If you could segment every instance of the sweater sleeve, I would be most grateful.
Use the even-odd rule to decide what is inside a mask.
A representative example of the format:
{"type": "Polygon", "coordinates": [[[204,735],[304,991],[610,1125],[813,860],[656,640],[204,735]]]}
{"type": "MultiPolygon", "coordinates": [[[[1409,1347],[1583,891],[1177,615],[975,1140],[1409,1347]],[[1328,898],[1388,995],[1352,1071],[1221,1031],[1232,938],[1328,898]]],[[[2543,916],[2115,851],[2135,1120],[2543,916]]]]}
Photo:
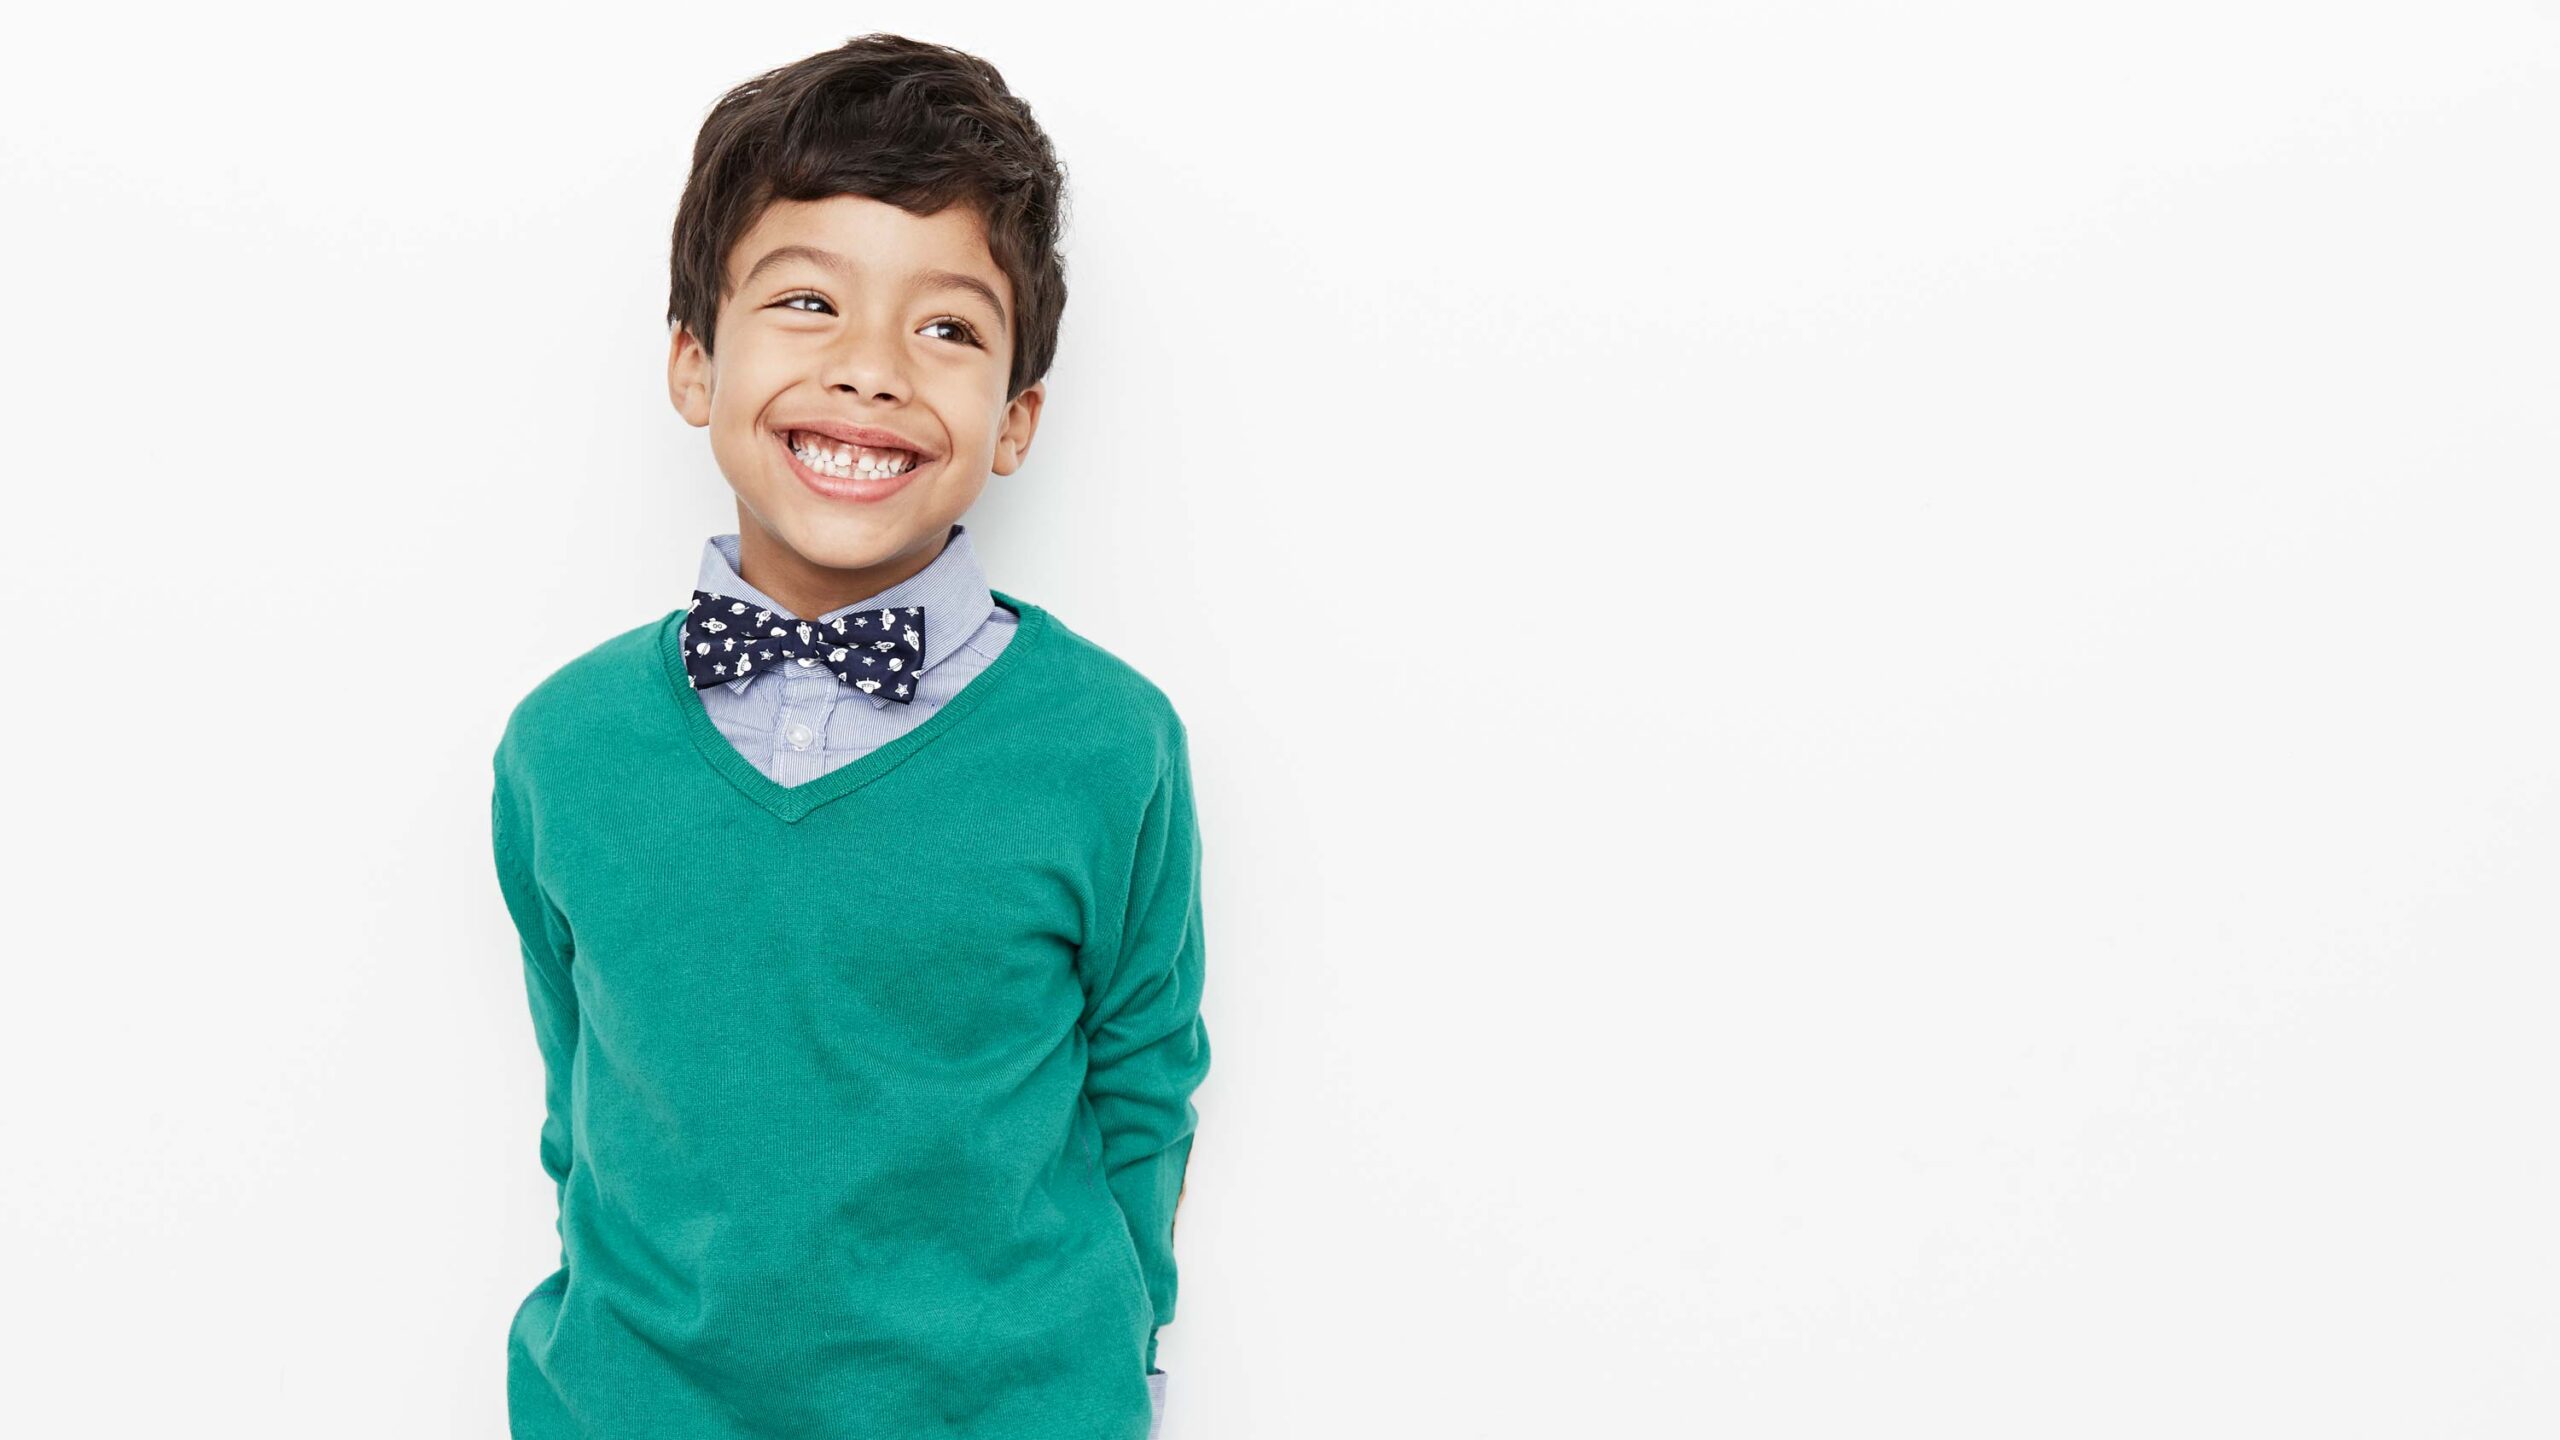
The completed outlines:
{"type": "MultiPolygon", "coordinates": [[[[1211,1051],[1200,1011],[1205,958],[1202,922],[1201,844],[1195,818],[1186,738],[1177,719],[1166,768],[1158,778],[1137,832],[1126,905],[1116,947],[1084,959],[1086,999],[1082,1027],[1089,1047],[1085,1093],[1100,1126],[1106,1180],[1128,1222],[1158,1329],[1173,1320],[1177,1290],[1172,1234],[1197,1118],[1190,1098],[1207,1073],[1211,1051]]],[[[1156,1337],[1149,1332],[1146,1366],[1154,1370],[1156,1337]]]]}
{"type": "Polygon", "coordinates": [[[545,1073],[545,1118],[540,1132],[539,1159],[555,1186],[555,1231],[562,1240],[562,1266],[566,1266],[565,1191],[573,1154],[571,1076],[579,1029],[578,1004],[569,971],[574,946],[564,917],[538,890],[523,843],[526,816],[502,773],[493,784],[491,807],[492,843],[500,887],[520,944],[520,953],[537,1046],[545,1073]]]}

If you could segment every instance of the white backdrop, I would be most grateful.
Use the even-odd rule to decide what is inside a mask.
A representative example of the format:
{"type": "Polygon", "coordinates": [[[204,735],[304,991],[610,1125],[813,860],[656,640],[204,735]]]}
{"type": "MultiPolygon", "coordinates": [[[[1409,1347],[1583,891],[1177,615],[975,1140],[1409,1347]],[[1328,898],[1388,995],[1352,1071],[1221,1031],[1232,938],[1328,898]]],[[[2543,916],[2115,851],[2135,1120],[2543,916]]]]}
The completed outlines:
{"type": "Polygon", "coordinates": [[[487,758],[510,704],[563,659],[678,602],[731,497],[663,393],[667,232],[699,116],[730,83],[873,28],[984,53],[1032,103],[1069,165],[1071,305],[1036,453],[969,515],[994,585],[1039,602],[1161,683],[1191,726],[1207,863],[1212,1071],[1183,1214],[1166,1437],[2547,1436],[2560,1429],[2560,1148],[2555,1150],[2560,386],[2560,20],[2548,5],[1926,5],[1058,7],[84,7],[13,19],[0,58],[0,272],[8,276],[9,945],[0,1032],[0,1429],[23,1436],[500,1436],[507,1319],[556,1258],[523,980],[486,851],[487,758]]]}

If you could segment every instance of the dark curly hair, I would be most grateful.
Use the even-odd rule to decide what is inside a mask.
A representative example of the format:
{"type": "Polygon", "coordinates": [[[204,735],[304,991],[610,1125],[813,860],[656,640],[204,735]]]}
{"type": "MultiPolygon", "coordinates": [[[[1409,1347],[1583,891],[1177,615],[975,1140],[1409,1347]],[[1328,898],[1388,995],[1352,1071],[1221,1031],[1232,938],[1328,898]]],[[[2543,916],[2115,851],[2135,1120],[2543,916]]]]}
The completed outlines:
{"type": "Polygon", "coordinates": [[[895,35],[869,34],[747,80],[718,99],[700,129],[673,229],[669,325],[685,325],[710,354],[733,247],[772,203],[856,193],[928,217],[956,202],[974,207],[984,220],[990,255],[1007,277],[1016,303],[1008,401],[1044,377],[1053,360],[1067,292],[1059,242],[1065,219],[1065,172],[1027,104],[1012,94],[994,65],[963,51],[895,35]]]}

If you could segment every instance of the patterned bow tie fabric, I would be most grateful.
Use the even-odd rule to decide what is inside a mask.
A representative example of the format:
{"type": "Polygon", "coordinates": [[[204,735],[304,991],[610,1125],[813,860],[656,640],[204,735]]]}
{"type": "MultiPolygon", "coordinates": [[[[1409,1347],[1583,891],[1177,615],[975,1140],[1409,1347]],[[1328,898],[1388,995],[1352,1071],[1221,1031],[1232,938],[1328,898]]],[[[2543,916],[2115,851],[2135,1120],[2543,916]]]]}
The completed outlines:
{"type": "Polygon", "coordinates": [[[784,664],[825,667],[841,681],[871,696],[911,704],[924,653],[925,619],[923,607],[858,612],[823,622],[800,620],[743,600],[697,589],[680,632],[684,663],[695,689],[726,683],[784,664]]]}

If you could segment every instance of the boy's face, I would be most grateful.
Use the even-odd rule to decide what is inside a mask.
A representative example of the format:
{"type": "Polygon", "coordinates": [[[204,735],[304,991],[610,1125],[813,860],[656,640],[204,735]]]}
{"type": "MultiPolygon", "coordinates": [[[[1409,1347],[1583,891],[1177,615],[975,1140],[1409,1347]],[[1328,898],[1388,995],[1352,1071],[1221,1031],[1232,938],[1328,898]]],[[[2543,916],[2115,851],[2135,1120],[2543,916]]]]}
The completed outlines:
{"type": "Polygon", "coordinates": [[[669,372],[671,400],[689,424],[708,427],[716,461],[738,496],[745,563],[798,574],[796,589],[851,589],[869,593],[919,572],[939,552],[950,525],[973,505],[991,473],[1011,474],[1027,452],[1043,397],[1040,384],[1007,402],[1015,303],[1006,277],[990,256],[976,212],[958,205],[925,219],[870,197],[843,195],[820,201],[777,201],[732,249],[712,356],[684,326],[673,336],[669,372]],[[832,461],[844,443],[793,431],[831,423],[889,431],[919,452],[904,474],[883,475],[832,461]]]}

